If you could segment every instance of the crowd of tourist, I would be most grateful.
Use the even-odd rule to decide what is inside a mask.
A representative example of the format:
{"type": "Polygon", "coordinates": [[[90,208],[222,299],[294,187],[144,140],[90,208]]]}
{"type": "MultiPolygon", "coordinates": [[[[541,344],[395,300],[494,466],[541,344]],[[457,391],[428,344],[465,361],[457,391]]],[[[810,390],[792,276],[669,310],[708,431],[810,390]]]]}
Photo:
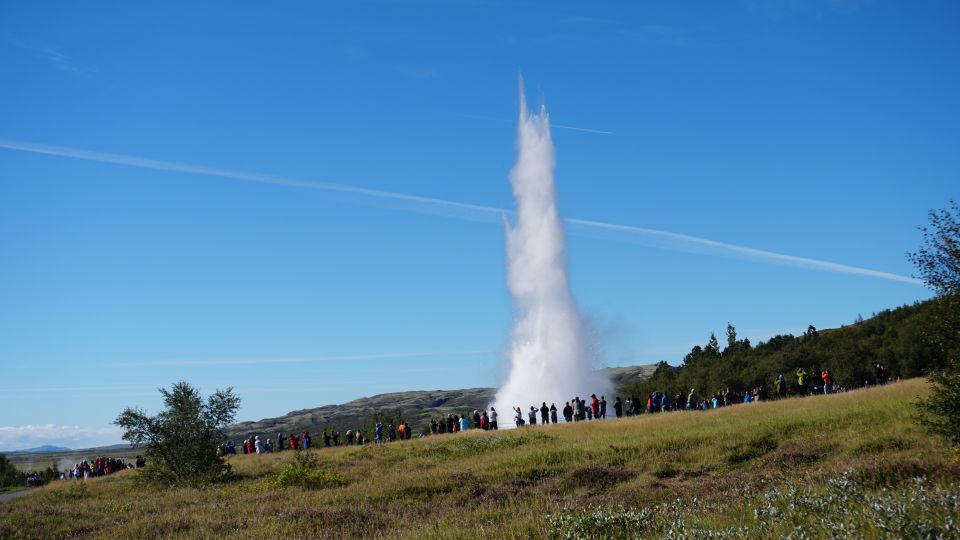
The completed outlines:
{"type": "MultiPolygon", "coordinates": [[[[613,416],[617,418],[684,410],[704,411],[739,404],[751,404],[765,399],[764,388],[761,384],[742,390],[723,388],[711,393],[700,394],[696,389],[675,393],[656,391],[642,397],[631,395],[623,399],[618,395],[612,404],[613,416]]],[[[564,423],[607,419],[608,403],[604,395],[592,394],[588,400],[575,397],[558,409],[556,403],[533,405],[525,410],[519,406],[513,407],[513,421],[515,426],[557,424],[562,416],[564,423]]],[[[829,369],[807,371],[799,367],[791,376],[792,384],[782,372],[773,380],[774,398],[843,392],[848,388],[837,383],[829,369]]],[[[412,438],[412,427],[402,421],[396,426],[378,421],[373,429],[374,437],[372,441],[358,429],[347,430],[343,437],[337,430],[323,430],[322,447],[349,445],[379,444],[412,438]]],[[[472,429],[498,430],[498,411],[492,406],[487,409],[477,409],[462,415],[454,414],[430,419],[429,430],[431,434],[455,433],[472,429]]],[[[299,435],[278,433],[276,444],[269,438],[263,443],[259,436],[251,436],[241,444],[243,454],[259,454],[291,449],[308,449],[313,445],[308,431],[299,435]]],[[[892,381],[887,368],[879,362],[874,365],[874,378],[863,382],[865,387],[892,381]]],[[[229,441],[220,448],[223,455],[238,454],[233,441],[229,441]]]]}
{"type": "MultiPolygon", "coordinates": [[[[377,444],[412,438],[413,434],[412,426],[401,420],[396,427],[391,423],[386,425],[381,422],[377,422],[374,428],[374,437],[373,441],[359,429],[348,429],[342,436],[339,431],[331,429],[322,431],[321,440],[321,447],[364,445],[373,442],[377,444]]],[[[264,441],[257,435],[252,435],[240,444],[240,451],[244,454],[262,454],[282,451],[286,449],[293,450],[304,450],[314,447],[313,441],[309,433],[305,431],[301,434],[292,434],[286,435],[282,432],[277,434],[276,443],[269,437],[264,441]]],[[[225,456],[238,454],[237,445],[230,439],[220,447],[220,453],[225,456]]]]}
{"type": "Polygon", "coordinates": [[[84,460],[75,464],[72,468],[65,472],[60,473],[60,479],[83,479],[108,475],[124,469],[133,468],[141,468],[146,465],[146,461],[143,456],[137,455],[133,463],[129,463],[120,458],[109,458],[102,456],[98,457],[92,461],[84,460]]]}

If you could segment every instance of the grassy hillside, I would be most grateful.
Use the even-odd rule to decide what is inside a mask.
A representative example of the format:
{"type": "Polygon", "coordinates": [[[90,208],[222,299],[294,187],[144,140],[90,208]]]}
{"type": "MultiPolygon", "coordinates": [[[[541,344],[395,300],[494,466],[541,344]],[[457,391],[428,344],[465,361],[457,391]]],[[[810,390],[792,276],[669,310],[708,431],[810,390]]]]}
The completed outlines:
{"type": "Polygon", "coordinates": [[[799,527],[813,537],[917,537],[934,530],[956,538],[959,524],[960,466],[954,453],[909,421],[912,400],[928,390],[922,379],[842,394],[736,406],[709,412],[678,412],[635,418],[495,432],[467,432],[387,445],[313,450],[319,470],[309,473],[321,488],[282,487],[278,479],[290,480],[297,470],[286,470],[295,453],[232,457],[238,481],[203,489],[156,490],[138,485],[135,470],[83,482],[61,482],[0,506],[0,538],[87,535],[105,537],[379,537],[622,537],[701,537],[708,533],[755,538],[779,537],[799,527]]]}

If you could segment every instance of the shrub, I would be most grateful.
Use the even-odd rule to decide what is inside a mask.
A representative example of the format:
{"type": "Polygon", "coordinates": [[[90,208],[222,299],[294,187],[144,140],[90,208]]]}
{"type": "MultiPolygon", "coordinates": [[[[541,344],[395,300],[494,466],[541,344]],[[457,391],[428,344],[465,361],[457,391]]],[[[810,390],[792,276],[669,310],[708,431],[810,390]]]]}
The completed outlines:
{"type": "Polygon", "coordinates": [[[139,408],[127,408],[114,422],[125,430],[123,438],[136,447],[143,447],[149,465],[144,471],[144,478],[165,485],[197,486],[230,478],[230,468],[218,454],[219,443],[225,438],[223,428],[234,420],[240,401],[231,388],[217,391],[204,402],[198,391],[182,380],[172,386],[171,390],[160,389],[167,409],[152,417],[139,408]]]}
{"type": "Polygon", "coordinates": [[[345,486],[348,482],[343,474],[330,469],[318,469],[319,461],[314,453],[303,451],[297,451],[292,459],[280,469],[273,482],[278,487],[289,487],[293,486],[316,489],[345,486]]]}
{"type": "Polygon", "coordinates": [[[0,487],[20,486],[24,484],[23,476],[8,459],[5,455],[0,454],[0,487]]]}
{"type": "Polygon", "coordinates": [[[920,423],[948,440],[955,446],[960,446],[960,205],[952,200],[950,208],[931,211],[929,215],[930,227],[921,227],[925,241],[918,251],[907,255],[916,267],[925,284],[935,291],[937,297],[932,301],[935,308],[931,326],[925,330],[925,337],[928,344],[945,356],[946,362],[944,369],[934,371],[929,376],[934,390],[929,397],[920,401],[918,410],[920,423]]]}
{"type": "Polygon", "coordinates": [[[655,512],[647,508],[639,509],[629,509],[622,507],[595,507],[583,512],[579,510],[570,510],[548,516],[548,533],[551,538],[578,539],[590,539],[633,538],[638,536],[653,524],[655,512]]]}

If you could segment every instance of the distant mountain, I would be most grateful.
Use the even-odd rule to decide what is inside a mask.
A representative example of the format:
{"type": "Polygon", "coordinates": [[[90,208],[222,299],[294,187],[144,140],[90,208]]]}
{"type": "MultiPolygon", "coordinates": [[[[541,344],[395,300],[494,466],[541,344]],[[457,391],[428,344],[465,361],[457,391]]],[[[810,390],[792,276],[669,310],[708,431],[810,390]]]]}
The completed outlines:
{"type": "MultiPolygon", "coordinates": [[[[327,427],[339,430],[342,434],[348,429],[370,430],[374,413],[379,413],[402,418],[414,427],[415,432],[426,429],[432,417],[445,417],[449,414],[463,415],[488,406],[493,401],[496,388],[473,388],[456,390],[410,391],[383,394],[362,398],[338,405],[330,405],[294,411],[280,417],[238,423],[228,427],[226,431],[229,437],[239,440],[255,434],[274,439],[278,433],[300,433],[307,431],[313,434],[321,433],[327,427]]],[[[655,371],[656,365],[604,368],[615,388],[645,380],[655,371]]],[[[501,411],[500,423],[508,421],[512,416],[512,411],[501,411]]]]}
{"type": "Polygon", "coordinates": [[[13,451],[9,452],[11,454],[38,453],[43,453],[64,452],[72,450],[66,447],[62,447],[50,445],[43,445],[38,447],[32,448],[13,451]]]}
{"type": "Polygon", "coordinates": [[[129,443],[121,443],[117,444],[103,446],[90,448],[79,449],[74,451],[80,452],[95,451],[127,450],[132,448],[129,443]]]}

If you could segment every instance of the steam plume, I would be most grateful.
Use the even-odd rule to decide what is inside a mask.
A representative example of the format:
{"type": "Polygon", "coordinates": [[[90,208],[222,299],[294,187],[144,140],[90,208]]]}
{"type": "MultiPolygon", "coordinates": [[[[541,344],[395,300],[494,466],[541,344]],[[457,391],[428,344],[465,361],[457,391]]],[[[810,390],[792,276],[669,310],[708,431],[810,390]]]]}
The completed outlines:
{"type": "Polygon", "coordinates": [[[555,155],[550,133],[550,122],[544,106],[535,114],[528,113],[521,80],[517,161],[509,176],[517,203],[516,227],[505,221],[508,265],[508,286],[513,298],[518,317],[512,329],[509,353],[509,375],[495,396],[495,404],[504,424],[508,424],[514,405],[526,412],[533,405],[556,403],[559,410],[573,397],[588,398],[591,393],[603,394],[610,388],[610,383],[594,370],[594,361],[585,342],[584,325],[572,294],[567,277],[564,230],[556,208],[554,180],[555,155]]]}

